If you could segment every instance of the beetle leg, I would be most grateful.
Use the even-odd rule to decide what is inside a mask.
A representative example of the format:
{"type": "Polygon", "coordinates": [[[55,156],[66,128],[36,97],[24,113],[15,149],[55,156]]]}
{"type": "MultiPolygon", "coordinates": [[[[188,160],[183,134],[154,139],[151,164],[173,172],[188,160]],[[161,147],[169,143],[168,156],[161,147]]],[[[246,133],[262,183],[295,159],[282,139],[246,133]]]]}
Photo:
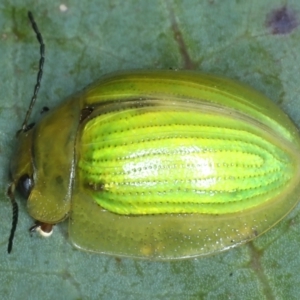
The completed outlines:
{"type": "Polygon", "coordinates": [[[37,221],[36,221],[34,225],[32,227],[31,226],[29,230],[32,234],[32,232],[38,232],[41,236],[46,237],[48,237],[52,235],[53,231],[53,224],[44,223],[37,221]]]}

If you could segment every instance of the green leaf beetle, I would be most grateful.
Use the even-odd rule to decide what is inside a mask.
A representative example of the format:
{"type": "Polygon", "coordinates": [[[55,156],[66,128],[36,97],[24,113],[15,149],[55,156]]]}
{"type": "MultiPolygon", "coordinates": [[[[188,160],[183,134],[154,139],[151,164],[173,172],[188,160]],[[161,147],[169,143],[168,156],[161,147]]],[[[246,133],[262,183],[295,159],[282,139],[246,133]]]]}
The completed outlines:
{"type": "Polygon", "coordinates": [[[17,222],[18,211],[14,196],[17,187],[26,199],[28,212],[37,222],[33,228],[46,235],[52,234],[52,226],[69,218],[69,235],[74,245],[83,250],[120,256],[169,260],[206,255],[225,250],[251,240],[268,230],[289,213],[298,202],[300,186],[300,140],[298,130],[286,114],[267,98],[249,87],[226,78],[189,71],[135,71],[108,75],[68,99],[55,109],[47,113],[38,124],[31,126],[27,124],[40,84],[44,60],[44,43],[30,12],[29,17],[40,44],[41,54],[39,73],[33,97],[21,130],[17,133],[18,143],[11,165],[12,182],[7,191],[13,205],[13,222],[8,248],[10,253],[17,222]]]}

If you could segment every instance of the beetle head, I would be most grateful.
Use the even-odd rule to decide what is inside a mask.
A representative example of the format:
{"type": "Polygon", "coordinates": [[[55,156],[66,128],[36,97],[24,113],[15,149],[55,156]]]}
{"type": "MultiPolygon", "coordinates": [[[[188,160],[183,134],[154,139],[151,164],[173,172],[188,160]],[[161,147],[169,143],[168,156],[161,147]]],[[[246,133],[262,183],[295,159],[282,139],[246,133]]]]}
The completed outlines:
{"type": "Polygon", "coordinates": [[[32,148],[32,130],[30,130],[25,132],[21,131],[18,134],[18,141],[16,149],[15,147],[15,152],[11,161],[10,168],[10,172],[12,179],[13,183],[17,188],[23,197],[27,199],[32,189],[33,185],[33,175],[34,169],[33,171],[32,148]]]}

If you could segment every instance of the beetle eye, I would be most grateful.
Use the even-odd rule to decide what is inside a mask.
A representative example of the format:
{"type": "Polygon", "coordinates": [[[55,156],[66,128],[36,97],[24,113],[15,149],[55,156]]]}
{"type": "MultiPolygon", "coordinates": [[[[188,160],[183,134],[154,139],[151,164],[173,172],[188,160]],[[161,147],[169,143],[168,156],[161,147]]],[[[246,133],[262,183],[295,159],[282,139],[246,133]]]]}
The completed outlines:
{"type": "Polygon", "coordinates": [[[33,179],[26,174],[22,176],[21,176],[18,182],[17,187],[18,190],[27,200],[29,196],[33,187],[34,181],[33,183],[33,179]]]}

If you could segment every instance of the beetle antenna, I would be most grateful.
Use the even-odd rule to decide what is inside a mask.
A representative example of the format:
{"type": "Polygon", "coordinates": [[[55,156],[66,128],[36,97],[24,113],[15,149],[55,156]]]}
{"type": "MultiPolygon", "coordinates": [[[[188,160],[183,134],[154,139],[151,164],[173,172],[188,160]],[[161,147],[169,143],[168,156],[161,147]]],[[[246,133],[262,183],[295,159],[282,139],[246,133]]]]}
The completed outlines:
{"type": "Polygon", "coordinates": [[[23,123],[21,130],[24,132],[30,129],[31,127],[27,124],[37,97],[38,92],[41,84],[41,81],[43,73],[43,69],[45,57],[45,44],[44,44],[42,36],[35,21],[31,12],[29,10],[28,15],[28,17],[32,26],[33,29],[36,34],[37,39],[40,45],[40,51],[39,70],[37,76],[37,80],[34,89],[33,95],[23,123]]]}
{"type": "Polygon", "coordinates": [[[12,249],[14,236],[16,229],[18,221],[18,205],[16,201],[15,200],[14,193],[15,189],[15,185],[13,182],[9,187],[7,193],[11,201],[12,205],[13,218],[12,219],[12,225],[8,243],[8,247],[7,249],[8,253],[11,253],[12,249]]]}

